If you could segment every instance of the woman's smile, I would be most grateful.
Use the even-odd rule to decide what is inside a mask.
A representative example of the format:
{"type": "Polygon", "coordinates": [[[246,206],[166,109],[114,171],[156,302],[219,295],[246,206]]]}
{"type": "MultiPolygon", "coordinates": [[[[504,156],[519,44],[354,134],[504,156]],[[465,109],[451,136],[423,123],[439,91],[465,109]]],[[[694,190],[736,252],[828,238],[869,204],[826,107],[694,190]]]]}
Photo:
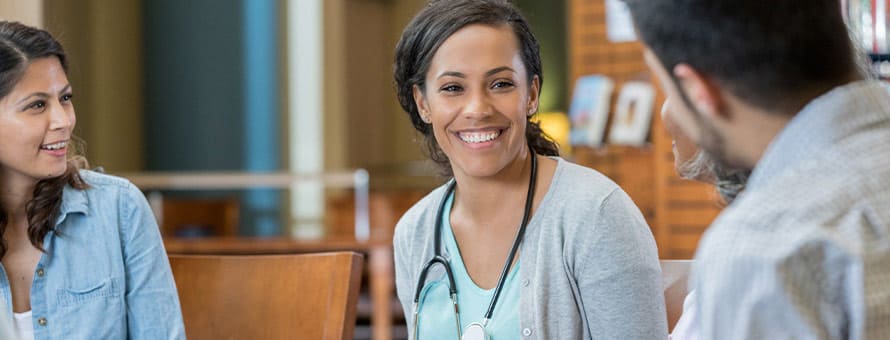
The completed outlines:
{"type": "Polygon", "coordinates": [[[39,149],[44,152],[52,156],[59,157],[65,157],[67,154],[67,149],[68,141],[64,140],[45,144],[42,144],[39,149]]]}
{"type": "Polygon", "coordinates": [[[463,142],[462,144],[473,149],[479,149],[491,147],[501,140],[500,138],[508,128],[495,127],[493,128],[471,129],[454,132],[454,135],[458,137],[459,140],[463,142]]]}

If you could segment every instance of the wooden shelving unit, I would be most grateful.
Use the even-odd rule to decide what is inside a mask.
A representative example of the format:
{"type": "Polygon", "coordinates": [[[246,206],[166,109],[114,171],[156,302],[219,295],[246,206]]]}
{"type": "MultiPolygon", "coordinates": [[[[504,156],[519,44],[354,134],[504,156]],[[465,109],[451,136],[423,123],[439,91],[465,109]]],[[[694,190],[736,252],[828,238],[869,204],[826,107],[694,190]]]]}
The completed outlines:
{"type": "MultiPolygon", "coordinates": [[[[575,162],[598,170],[611,178],[626,191],[640,208],[650,225],[659,247],[659,255],[665,259],[692,259],[699,239],[706,228],[720,212],[720,206],[712,186],[680,179],[674,172],[670,137],[665,131],[659,116],[656,111],[650,132],[650,144],[645,147],[626,147],[610,146],[599,149],[575,147],[573,157],[575,162]]],[[[572,87],[578,77],[590,74],[602,74],[615,80],[616,93],[626,81],[640,80],[654,82],[642,57],[643,46],[638,42],[614,43],[609,41],[606,36],[605,0],[570,0],[567,7],[568,15],[569,80],[572,87]]],[[[660,92],[657,97],[655,108],[659,109],[664,98],[660,92]]]]}

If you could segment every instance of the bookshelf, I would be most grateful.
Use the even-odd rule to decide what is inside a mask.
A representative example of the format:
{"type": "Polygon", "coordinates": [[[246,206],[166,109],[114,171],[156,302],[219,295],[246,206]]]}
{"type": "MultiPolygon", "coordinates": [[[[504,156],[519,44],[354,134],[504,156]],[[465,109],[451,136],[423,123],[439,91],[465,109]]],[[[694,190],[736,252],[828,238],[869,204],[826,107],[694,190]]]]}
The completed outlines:
{"type": "MultiPolygon", "coordinates": [[[[624,189],[640,208],[649,223],[659,248],[659,256],[664,259],[688,259],[693,257],[698,241],[706,228],[720,212],[717,196],[710,185],[683,180],[674,173],[670,137],[663,128],[659,115],[655,113],[649,136],[650,143],[644,147],[608,146],[601,148],[574,148],[573,159],[576,163],[596,169],[612,179],[624,189]]],[[[655,82],[649,73],[642,56],[643,46],[638,42],[613,43],[606,38],[605,0],[569,0],[567,8],[569,63],[569,84],[574,84],[577,78],[583,75],[594,74],[605,75],[615,80],[616,95],[625,82],[639,80],[655,82]]],[[[665,96],[659,91],[654,108],[660,108],[665,96]]]]}

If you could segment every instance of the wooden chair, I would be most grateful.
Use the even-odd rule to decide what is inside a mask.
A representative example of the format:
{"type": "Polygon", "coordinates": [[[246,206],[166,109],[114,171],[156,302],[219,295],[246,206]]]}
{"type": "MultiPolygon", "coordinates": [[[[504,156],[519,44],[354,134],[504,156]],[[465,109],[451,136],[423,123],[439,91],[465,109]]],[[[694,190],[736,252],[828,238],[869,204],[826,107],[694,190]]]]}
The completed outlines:
{"type": "Polygon", "coordinates": [[[360,255],[352,252],[255,256],[203,256],[171,255],[170,260],[181,303],[187,338],[194,339],[352,339],[353,335],[361,272],[362,260],[360,255]]]}
{"type": "MultiPolygon", "coordinates": [[[[411,190],[393,190],[391,191],[370,191],[369,196],[369,217],[372,236],[383,236],[391,238],[396,224],[403,214],[412,206],[426,195],[427,191],[411,190]]],[[[326,198],[326,207],[325,226],[327,235],[354,235],[355,211],[355,199],[353,193],[342,193],[330,195],[326,198]]]]}
{"type": "Polygon", "coordinates": [[[234,198],[213,199],[195,198],[179,198],[163,197],[160,218],[161,232],[165,237],[188,236],[237,236],[240,211],[240,202],[234,198]]]}
{"type": "Polygon", "coordinates": [[[682,313],[684,300],[688,292],[687,285],[688,277],[692,261],[690,260],[660,260],[661,265],[668,324],[669,331],[672,331],[682,313]]]}

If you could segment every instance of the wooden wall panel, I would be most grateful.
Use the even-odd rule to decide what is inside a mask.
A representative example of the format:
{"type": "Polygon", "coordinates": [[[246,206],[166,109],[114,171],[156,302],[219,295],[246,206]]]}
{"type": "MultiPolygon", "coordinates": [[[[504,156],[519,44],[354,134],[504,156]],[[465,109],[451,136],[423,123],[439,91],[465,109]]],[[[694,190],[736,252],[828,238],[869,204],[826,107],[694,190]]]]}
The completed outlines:
{"type": "MultiPolygon", "coordinates": [[[[650,135],[650,145],[642,148],[609,146],[601,149],[576,147],[573,156],[575,162],[596,169],[612,179],[626,190],[646,217],[651,227],[659,247],[659,253],[662,258],[685,259],[692,257],[702,233],[721,210],[711,186],[680,179],[674,172],[671,139],[664,129],[658,113],[664,98],[663,94],[658,92],[650,135]]],[[[612,78],[616,86],[613,101],[625,82],[634,80],[653,81],[642,58],[643,45],[637,42],[611,43],[606,37],[605,0],[570,0],[568,6],[569,78],[571,89],[580,75],[599,74],[612,78]]]]}

